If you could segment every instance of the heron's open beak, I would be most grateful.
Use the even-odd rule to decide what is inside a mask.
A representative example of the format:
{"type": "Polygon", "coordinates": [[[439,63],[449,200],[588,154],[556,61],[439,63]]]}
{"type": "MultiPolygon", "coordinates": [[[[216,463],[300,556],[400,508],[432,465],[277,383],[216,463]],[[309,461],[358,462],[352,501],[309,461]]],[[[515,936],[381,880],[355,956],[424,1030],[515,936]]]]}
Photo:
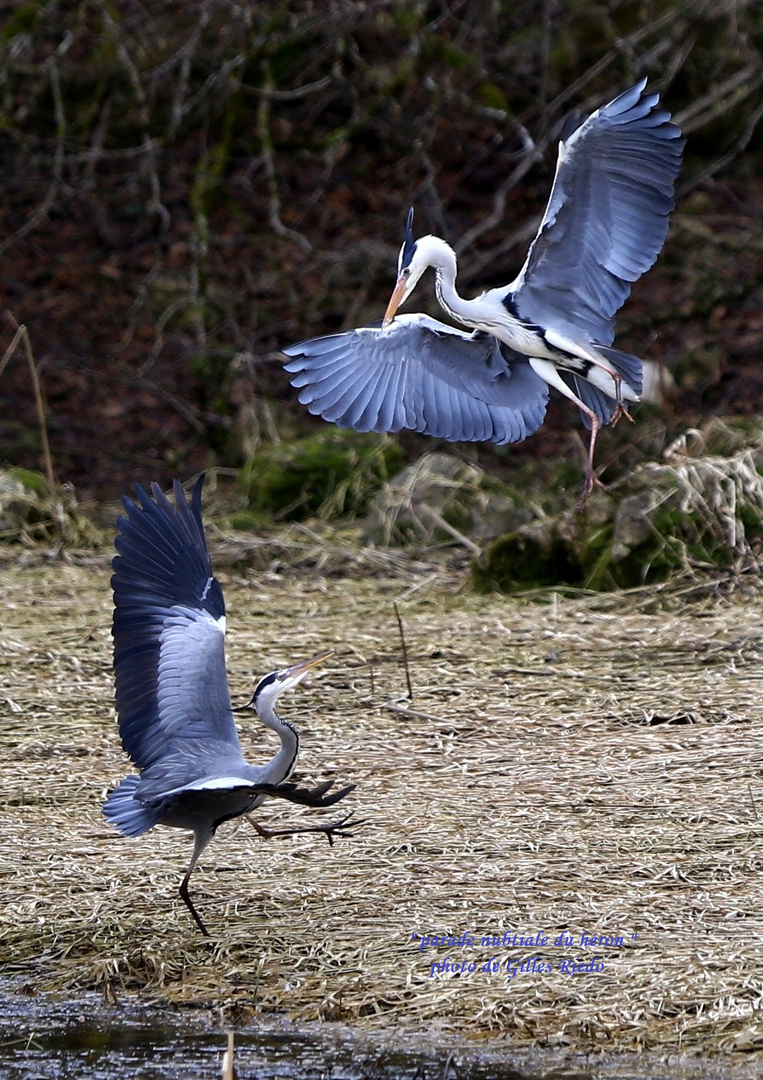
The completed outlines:
{"type": "Polygon", "coordinates": [[[400,276],[397,281],[386,310],[382,323],[382,328],[386,327],[392,320],[398,308],[403,300],[410,278],[400,276]]]}
{"type": "MultiPolygon", "coordinates": [[[[284,692],[295,688],[310,670],[322,663],[333,654],[332,651],[325,651],[309,659],[298,663],[273,674],[276,678],[270,683],[272,701],[284,692]]],[[[257,690],[254,696],[244,705],[232,708],[232,712],[244,711],[255,706],[257,690]]]]}
{"type": "Polygon", "coordinates": [[[296,686],[311,669],[322,663],[332,655],[332,651],[325,651],[307,660],[302,661],[282,671],[278,682],[285,683],[288,688],[296,686]]]}

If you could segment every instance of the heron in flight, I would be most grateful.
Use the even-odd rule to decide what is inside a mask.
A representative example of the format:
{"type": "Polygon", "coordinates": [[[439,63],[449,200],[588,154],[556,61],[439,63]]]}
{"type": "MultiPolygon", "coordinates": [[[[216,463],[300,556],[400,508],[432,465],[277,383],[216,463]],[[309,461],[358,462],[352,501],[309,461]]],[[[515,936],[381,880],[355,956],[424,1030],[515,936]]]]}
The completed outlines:
{"type": "MultiPolygon", "coordinates": [[[[188,895],[188,882],[199,857],[222,823],[247,814],[270,796],[313,807],[327,807],[343,799],[355,785],[330,793],[331,780],[309,790],[287,782],[296,765],[300,741],[296,728],[274,712],[278,696],[297,686],[307,673],[331,655],[328,651],[263,677],[243,710],[252,708],[262,723],[280,736],[281,747],[267,764],[254,767],[245,762],[235,724],[226,675],[224,650],[225,606],[221,587],[213,575],[201,517],[202,476],[196,484],[189,507],[179,480],[174,483],[175,507],[154,483],[151,497],[137,486],[137,503],[123,499],[127,517],[119,517],[112,583],[115,607],[113,625],[116,702],[121,742],[140,774],[126,777],[106,799],[102,812],[123,835],[138,836],[160,823],[194,832],[193,856],[178,891],[203,935],[209,932],[188,895]]],[[[269,830],[249,819],[263,838],[302,832],[322,832],[332,844],[336,835],[349,835],[349,816],[330,824],[269,830]]]]}
{"type": "Polygon", "coordinates": [[[399,255],[397,280],[382,323],[305,341],[283,350],[290,359],[285,366],[309,411],[339,425],[363,431],[394,432],[405,428],[453,441],[518,442],[537,430],[544,419],[550,385],[576,404],[590,433],[584,485],[578,507],[582,508],[595,483],[594,450],[599,429],[627,414],[627,403],[638,401],[642,386],[642,360],[613,347],[615,317],[637,279],[654,264],[665,240],[685,139],[644,79],[587,117],[569,115],[562,132],[552,190],[538,230],[519,275],[510,284],[488,290],[471,300],[456,292],[456,253],[443,239],[430,235],[413,239],[413,210],[408,213],[405,239],[399,255]],[[422,314],[396,315],[428,267],[434,270],[436,296],[445,313],[468,330],[458,329],[422,314]]]}

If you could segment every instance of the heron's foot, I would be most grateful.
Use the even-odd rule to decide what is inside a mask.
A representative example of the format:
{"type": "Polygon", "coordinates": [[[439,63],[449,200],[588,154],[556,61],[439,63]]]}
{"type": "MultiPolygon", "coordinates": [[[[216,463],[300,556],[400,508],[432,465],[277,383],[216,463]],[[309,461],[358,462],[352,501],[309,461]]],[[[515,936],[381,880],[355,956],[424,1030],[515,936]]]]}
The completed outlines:
{"type": "Polygon", "coordinates": [[[584,509],[592,490],[593,484],[586,481],[575,508],[575,513],[580,514],[584,509]]]}
{"type": "Polygon", "coordinates": [[[595,475],[591,472],[586,474],[582,491],[575,508],[575,513],[581,513],[585,506],[594,486],[598,487],[605,492],[609,490],[608,486],[595,475]]]}
{"type": "Polygon", "coordinates": [[[336,836],[351,837],[355,834],[346,830],[350,828],[357,828],[367,823],[365,819],[350,821],[354,814],[354,810],[338,821],[324,825],[287,827],[280,829],[269,829],[262,826],[247,814],[246,818],[263,839],[279,838],[304,833],[324,833],[331,847],[336,836]]]}
{"type": "Polygon", "coordinates": [[[354,832],[347,830],[362,827],[368,823],[368,819],[358,819],[350,821],[354,814],[353,810],[342,819],[338,821],[322,827],[317,826],[314,831],[320,832],[324,832],[328,841],[330,846],[333,846],[334,838],[338,836],[349,838],[354,837],[354,832]]]}
{"type": "Polygon", "coordinates": [[[622,400],[617,400],[615,411],[610,422],[612,426],[616,425],[621,416],[624,416],[630,423],[636,423],[628,411],[622,400]]]}

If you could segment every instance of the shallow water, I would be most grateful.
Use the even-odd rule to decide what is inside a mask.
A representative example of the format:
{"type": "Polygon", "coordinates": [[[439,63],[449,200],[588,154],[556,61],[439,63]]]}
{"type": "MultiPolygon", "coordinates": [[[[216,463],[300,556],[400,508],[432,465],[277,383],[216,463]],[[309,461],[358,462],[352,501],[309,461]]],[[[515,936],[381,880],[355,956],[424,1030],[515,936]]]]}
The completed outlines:
{"type": "MultiPolygon", "coordinates": [[[[81,1076],[93,1080],[185,1080],[221,1076],[222,1058],[228,1036],[207,1014],[163,1009],[104,1005],[97,995],[82,995],[69,1000],[44,996],[28,997],[0,992],[0,1076],[5,1080],[62,1080],[81,1076]]],[[[464,1062],[462,1056],[429,1048],[420,1052],[373,1046],[344,1030],[341,1035],[308,1032],[284,1021],[237,1028],[235,1036],[235,1062],[239,1080],[251,1077],[260,1080],[446,1080],[533,1080],[541,1074],[526,1074],[492,1060],[464,1062]]],[[[590,1074],[554,1072],[560,1080],[581,1080],[590,1074]]]]}
{"type": "MultiPolygon", "coordinates": [[[[4,1080],[72,1080],[81,1076],[93,1080],[203,1080],[220,1077],[227,1036],[211,1014],[202,1011],[133,1004],[106,1005],[98,994],[81,994],[74,998],[44,995],[29,997],[0,987],[0,1077],[4,1080]]],[[[287,1020],[260,1019],[235,1030],[235,1063],[239,1080],[422,1080],[630,1080],[712,1080],[740,1075],[719,1065],[686,1067],[626,1058],[610,1058],[576,1065],[557,1056],[540,1053],[509,1058],[511,1048],[439,1047],[435,1041],[403,1044],[392,1034],[389,1039],[359,1035],[338,1025],[318,1024],[300,1028],[287,1020]]]]}

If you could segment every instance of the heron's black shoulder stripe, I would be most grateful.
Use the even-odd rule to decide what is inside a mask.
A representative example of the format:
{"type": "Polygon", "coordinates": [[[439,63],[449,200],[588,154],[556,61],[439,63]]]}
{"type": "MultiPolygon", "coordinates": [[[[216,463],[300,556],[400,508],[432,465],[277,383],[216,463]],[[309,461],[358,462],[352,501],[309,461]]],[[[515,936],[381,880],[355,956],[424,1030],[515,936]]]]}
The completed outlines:
{"type": "Polygon", "coordinates": [[[526,329],[532,331],[545,338],[545,328],[534,322],[523,317],[519,311],[514,297],[514,293],[510,292],[503,297],[501,302],[511,317],[515,319],[526,329]]]}
{"type": "Polygon", "coordinates": [[[521,320],[521,318],[512,292],[509,292],[502,300],[503,305],[511,316],[517,320],[521,320]]]}

